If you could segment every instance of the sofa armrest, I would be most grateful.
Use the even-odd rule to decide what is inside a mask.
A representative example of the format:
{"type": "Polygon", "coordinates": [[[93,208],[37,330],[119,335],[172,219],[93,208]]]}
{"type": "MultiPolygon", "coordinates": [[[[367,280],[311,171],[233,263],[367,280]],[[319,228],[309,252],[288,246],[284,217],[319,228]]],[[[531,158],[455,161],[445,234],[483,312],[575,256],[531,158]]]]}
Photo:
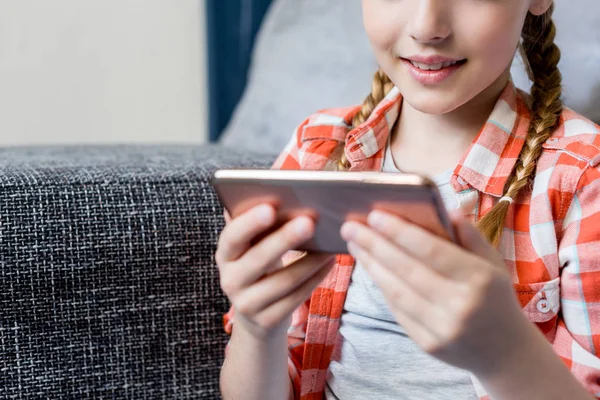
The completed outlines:
{"type": "Polygon", "coordinates": [[[0,382],[0,398],[175,398],[179,399],[218,398],[218,376],[226,337],[222,333],[222,315],[228,308],[227,300],[221,293],[213,257],[216,241],[223,223],[221,208],[208,180],[212,171],[221,167],[267,167],[273,160],[235,152],[218,146],[180,147],[118,147],[12,148],[0,150],[0,382]]]}

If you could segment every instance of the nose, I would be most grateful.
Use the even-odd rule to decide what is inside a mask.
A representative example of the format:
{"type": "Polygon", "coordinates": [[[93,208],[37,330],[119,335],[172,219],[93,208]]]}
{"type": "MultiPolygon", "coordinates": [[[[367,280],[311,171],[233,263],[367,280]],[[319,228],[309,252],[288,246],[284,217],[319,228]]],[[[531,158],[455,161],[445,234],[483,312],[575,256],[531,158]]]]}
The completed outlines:
{"type": "Polygon", "coordinates": [[[449,21],[449,13],[447,8],[448,0],[418,0],[419,5],[415,10],[409,26],[409,35],[416,41],[425,44],[436,44],[443,41],[449,37],[452,33],[449,21]]]}

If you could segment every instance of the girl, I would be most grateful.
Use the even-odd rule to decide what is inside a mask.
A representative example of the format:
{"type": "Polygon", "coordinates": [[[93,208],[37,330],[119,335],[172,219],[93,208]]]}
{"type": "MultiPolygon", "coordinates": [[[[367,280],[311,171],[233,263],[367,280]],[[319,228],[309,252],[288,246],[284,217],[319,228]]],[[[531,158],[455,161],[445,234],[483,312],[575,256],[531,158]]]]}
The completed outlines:
{"type": "Polygon", "coordinates": [[[402,398],[586,399],[600,396],[600,243],[600,128],[561,105],[560,51],[556,48],[552,0],[363,0],[364,24],[381,68],[375,75],[372,91],[361,107],[323,111],[305,120],[276,164],[275,168],[404,171],[433,176],[452,215],[459,244],[448,243],[399,218],[373,211],[365,225],[348,221],[341,232],[353,257],[287,253],[312,236],[315,222],[306,217],[298,217],[252,247],[253,238],[274,224],[276,211],[265,204],[229,222],[222,233],[216,255],[223,289],[236,309],[225,316],[226,330],[232,334],[221,376],[222,393],[226,399],[301,399],[402,398]],[[516,48],[524,53],[533,83],[530,97],[514,88],[508,72],[516,48]]]}

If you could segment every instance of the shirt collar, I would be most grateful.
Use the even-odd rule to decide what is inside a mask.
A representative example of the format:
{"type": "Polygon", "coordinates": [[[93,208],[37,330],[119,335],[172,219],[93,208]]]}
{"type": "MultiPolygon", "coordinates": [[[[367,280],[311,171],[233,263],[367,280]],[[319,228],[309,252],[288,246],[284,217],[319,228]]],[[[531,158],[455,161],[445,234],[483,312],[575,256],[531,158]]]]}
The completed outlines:
{"type": "MultiPolygon", "coordinates": [[[[498,197],[503,195],[505,185],[515,166],[526,137],[530,121],[530,112],[525,99],[525,95],[517,90],[510,80],[499,98],[490,116],[454,170],[454,175],[458,184],[455,189],[462,190],[467,189],[469,185],[479,191],[498,197]]],[[[375,109],[367,121],[348,133],[345,150],[350,164],[364,164],[364,161],[378,154],[380,159],[388,139],[399,116],[402,102],[402,97],[398,89],[394,88],[375,109]]]]}

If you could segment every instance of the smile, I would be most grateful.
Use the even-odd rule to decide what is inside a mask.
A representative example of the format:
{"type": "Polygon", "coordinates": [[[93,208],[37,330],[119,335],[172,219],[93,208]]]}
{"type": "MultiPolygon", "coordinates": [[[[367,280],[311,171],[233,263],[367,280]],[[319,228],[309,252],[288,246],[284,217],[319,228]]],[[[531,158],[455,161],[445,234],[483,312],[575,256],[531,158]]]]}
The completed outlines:
{"type": "Polygon", "coordinates": [[[420,84],[429,86],[439,84],[448,79],[463,67],[467,61],[466,59],[461,60],[451,59],[444,57],[437,56],[431,57],[423,57],[416,56],[408,58],[399,58],[406,66],[411,76],[420,84]]]}
{"type": "Polygon", "coordinates": [[[460,61],[450,61],[441,63],[431,64],[427,64],[409,60],[414,66],[424,71],[430,71],[428,70],[437,71],[443,69],[441,68],[446,68],[456,64],[460,61]]]}

